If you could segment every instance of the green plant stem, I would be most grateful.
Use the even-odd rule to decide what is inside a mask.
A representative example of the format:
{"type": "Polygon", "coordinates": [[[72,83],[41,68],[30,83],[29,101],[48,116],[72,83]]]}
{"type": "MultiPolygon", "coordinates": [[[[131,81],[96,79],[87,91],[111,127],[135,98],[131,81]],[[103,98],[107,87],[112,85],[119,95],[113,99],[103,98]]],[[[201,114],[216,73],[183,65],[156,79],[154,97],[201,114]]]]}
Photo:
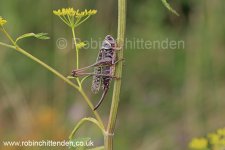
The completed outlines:
{"type": "MultiPolygon", "coordinates": [[[[113,148],[113,137],[115,128],[116,120],[118,109],[120,94],[121,84],[122,68],[122,61],[120,61],[117,65],[115,73],[115,77],[116,76],[120,78],[119,80],[115,80],[114,85],[112,100],[109,119],[107,129],[104,140],[105,150],[112,150],[113,148]]],[[[126,22],[126,0],[118,0],[118,31],[117,35],[118,47],[119,47],[123,48],[125,36],[126,22]]],[[[119,53],[118,51],[118,59],[122,59],[123,57],[123,51],[122,49],[119,53]]]]}
{"type": "Polygon", "coordinates": [[[72,27],[72,32],[74,43],[75,48],[76,52],[76,69],[79,69],[79,50],[77,48],[76,38],[75,33],[75,29],[76,28],[72,27]]]}
{"type": "Polygon", "coordinates": [[[14,49],[18,52],[26,56],[32,60],[36,62],[54,74],[68,84],[77,90],[78,90],[85,100],[88,105],[92,110],[96,118],[102,126],[104,126],[101,118],[97,111],[94,111],[93,109],[94,107],[92,103],[83,90],[81,86],[78,86],[72,82],[60,73],[45,63],[39,59],[35,57],[18,46],[14,41],[11,36],[7,33],[5,29],[0,30],[3,32],[12,43],[14,45],[10,45],[0,42],[0,45],[10,48],[14,49]]]}
{"type": "Polygon", "coordinates": [[[40,60],[27,52],[21,48],[19,47],[15,47],[14,49],[28,57],[34,61],[38,63],[51,72],[57,76],[68,84],[73,87],[77,90],[78,90],[85,100],[90,108],[91,108],[96,118],[101,124],[102,126],[103,124],[102,120],[97,111],[93,111],[94,106],[93,105],[89,98],[87,97],[86,93],[84,93],[83,89],[80,87],[79,87],[72,82],[57,71],[40,60]]]}
{"type": "Polygon", "coordinates": [[[16,50],[20,53],[21,53],[31,59],[39,64],[54,74],[64,81],[68,84],[75,88],[75,89],[79,90],[79,87],[72,82],[57,71],[51,67],[40,60],[32,55],[21,48],[19,47],[15,47],[16,50]]]}
{"type": "MultiPolygon", "coordinates": [[[[76,52],[76,69],[79,69],[79,49],[77,47],[76,38],[75,31],[75,27],[71,26],[73,39],[74,40],[74,44],[76,52]]],[[[76,80],[80,88],[82,85],[78,77],[76,77],[76,80]]]]}
{"type": "Polygon", "coordinates": [[[67,19],[65,17],[63,18],[61,16],[58,17],[63,21],[66,25],[70,26],[70,24],[69,25],[67,19]],[[65,20],[64,19],[65,19],[65,20]],[[66,20],[66,21],[65,21],[66,20]]]}
{"type": "Polygon", "coordinates": [[[79,91],[80,93],[86,101],[94,114],[97,120],[98,120],[102,127],[104,127],[104,126],[103,122],[101,118],[96,110],[94,112],[94,107],[92,103],[91,102],[82,88],[82,86],[79,91]]]}
{"type": "Polygon", "coordinates": [[[0,45],[10,48],[15,49],[15,46],[4,43],[0,42],[0,45]]]}
{"type": "Polygon", "coordinates": [[[76,24],[75,23],[76,28],[78,26],[87,20],[90,16],[91,15],[88,16],[84,19],[76,24]]]}
{"type": "Polygon", "coordinates": [[[57,71],[46,64],[32,55],[28,53],[24,50],[18,47],[15,47],[14,49],[28,57],[41,65],[54,74],[60,78],[68,84],[78,90],[85,100],[90,108],[91,108],[96,118],[100,123],[103,127],[104,126],[102,120],[97,111],[93,111],[94,107],[92,103],[89,98],[88,98],[86,94],[81,87],[79,87],[72,82],[57,71]]]}
{"type": "Polygon", "coordinates": [[[9,32],[5,32],[7,31],[2,27],[1,30],[12,43],[12,44],[16,46],[16,43],[8,33],[9,32]]]}
{"type": "Polygon", "coordinates": [[[83,118],[78,122],[74,128],[74,129],[71,133],[69,137],[70,141],[71,140],[73,139],[75,134],[82,125],[86,122],[90,122],[94,124],[101,130],[103,135],[104,135],[105,131],[104,128],[105,127],[98,123],[100,122],[98,121],[94,118],[89,118],[91,117],[87,118],[83,118]]]}

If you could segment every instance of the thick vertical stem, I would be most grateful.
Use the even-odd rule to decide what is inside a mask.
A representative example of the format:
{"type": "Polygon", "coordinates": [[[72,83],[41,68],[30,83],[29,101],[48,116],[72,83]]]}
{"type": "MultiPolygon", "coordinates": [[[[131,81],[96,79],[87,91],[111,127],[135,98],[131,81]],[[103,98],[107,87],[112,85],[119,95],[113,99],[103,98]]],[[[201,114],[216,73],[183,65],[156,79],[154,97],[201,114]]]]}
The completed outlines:
{"type": "MultiPolygon", "coordinates": [[[[117,114],[118,110],[118,106],[119,102],[121,85],[122,67],[122,61],[120,61],[117,65],[115,75],[116,76],[120,78],[119,80],[115,80],[114,85],[112,100],[109,119],[108,124],[107,130],[105,134],[105,150],[112,150],[113,148],[113,140],[114,132],[116,121],[117,114]]],[[[125,37],[126,19],[126,0],[118,0],[118,29],[117,38],[118,46],[122,48],[123,49],[124,41],[125,37]]],[[[120,50],[122,51],[118,52],[118,59],[122,59],[123,57],[123,50],[120,50]]]]}

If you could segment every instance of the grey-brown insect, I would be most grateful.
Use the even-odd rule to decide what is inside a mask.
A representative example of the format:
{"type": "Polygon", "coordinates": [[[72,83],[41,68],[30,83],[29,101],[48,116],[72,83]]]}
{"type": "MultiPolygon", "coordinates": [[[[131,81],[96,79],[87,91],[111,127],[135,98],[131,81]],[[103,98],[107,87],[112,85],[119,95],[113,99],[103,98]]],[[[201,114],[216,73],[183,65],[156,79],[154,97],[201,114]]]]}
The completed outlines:
{"type": "Polygon", "coordinates": [[[116,52],[117,48],[116,46],[116,42],[112,36],[111,35],[107,35],[104,40],[102,44],[102,46],[99,52],[97,59],[95,63],[91,65],[77,70],[73,70],[72,72],[72,76],[77,77],[77,76],[88,75],[93,75],[93,78],[92,85],[91,89],[93,93],[98,93],[102,86],[103,93],[100,100],[94,108],[95,111],[99,106],[100,106],[106,95],[109,89],[109,86],[113,78],[117,78],[114,76],[115,70],[115,65],[119,60],[116,61],[116,52]],[[92,67],[94,67],[94,72],[90,73],[83,72],[87,69],[92,67]]]}

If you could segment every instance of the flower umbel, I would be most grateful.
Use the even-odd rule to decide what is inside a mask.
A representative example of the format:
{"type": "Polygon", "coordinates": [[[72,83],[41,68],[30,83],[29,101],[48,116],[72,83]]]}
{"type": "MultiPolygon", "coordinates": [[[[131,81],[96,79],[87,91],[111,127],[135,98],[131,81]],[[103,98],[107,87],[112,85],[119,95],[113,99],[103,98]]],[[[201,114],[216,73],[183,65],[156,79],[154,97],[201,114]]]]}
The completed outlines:
{"type": "Polygon", "coordinates": [[[6,23],[8,22],[0,16],[0,26],[2,26],[6,23]]]}
{"type": "Polygon", "coordinates": [[[77,27],[78,26],[82,23],[86,21],[89,17],[97,13],[97,10],[87,10],[85,9],[84,11],[74,10],[74,8],[61,8],[63,9],[54,10],[53,13],[57,16],[65,23],[69,26],[73,28],[77,27]]]}
{"type": "Polygon", "coordinates": [[[189,145],[190,149],[195,150],[224,150],[225,148],[225,128],[220,128],[222,129],[218,129],[217,132],[210,133],[206,136],[208,137],[202,138],[194,138],[189,145]]]}
{"type": "Polygon", "coordinates": [[[205,150],[207,148],[208,144],[208,143],[207,139],[203,138],[196,138],[194,139],[193,139],[189,145],[190,148],[194,150],[205,150]]]}
{"type": "Polygon", "coordinates": [[[207,134],[209,135],[207,136],[209,140],[210,143],[214,145],[217,145],[220,141],[220,136],[218,134],[214,133],[209,133],[211,134],[207,134]]]}
{"type": "Polygon", "coordinates": [[[221,128],[223,129],[218,129],[217,132],[217,134],[221,136],[225,136],[225,128],[221,128]]]}

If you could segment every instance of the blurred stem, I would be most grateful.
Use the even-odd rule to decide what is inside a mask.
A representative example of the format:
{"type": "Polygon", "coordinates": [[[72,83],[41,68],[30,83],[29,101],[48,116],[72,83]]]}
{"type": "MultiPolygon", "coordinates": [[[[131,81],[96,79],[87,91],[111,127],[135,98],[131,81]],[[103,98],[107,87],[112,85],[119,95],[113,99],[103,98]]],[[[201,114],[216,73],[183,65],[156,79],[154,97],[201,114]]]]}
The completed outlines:
{"type": "MultiPolygon", "coordinates": [[[[32,60],[36,62],[51,72],[58,77],[71,86],[77,90],[78,90],[85,100],[88,105],[92,110],[97,120],[99,121],[100,125],[104,127],[103,122],[97,111],[94,111],[93,109],[94,107],[92,103],[85,93],[80,85],[78,86],[72,82],[60,73],[45,63],[39,59],[35,57],[18,46],[12,38],[7,32],[4,28],[1,28],[1,30],[7,37],[12,43],[14,45],[10,45],[0,42],[0,45],[10,48],[14,49],[18,52],[26,56],[32,60]]],[[[80,80],[77,77],[78,81],[80,80]]]]}
{"type": "MultiPolygon", "coordinates": [[[[112,100],[109,119],[108,123],[107,132],[106,132],[104,141],[105,147],[106,150],[112,150],[113,148],[113,139],[116,121],[116,120],[118,109],[120,95],[121,83],[121,79],[117,79],[119,80],[115,80],[114,85],[112,100]]],[[[118,26],[117,41],[118,47],[119,47],[123,48],[125,35],[126,21],[126,0],[118,0],[118,26]]],[[[116,76],[120,78],[121,78],[122,74],[122,61],[120,61],[117,66],[116,68],[115,75],[116,76]]],[[[122,59],[123,57],[123,50],[122,50],[118,52],[118,59],[122,59]]]]}

